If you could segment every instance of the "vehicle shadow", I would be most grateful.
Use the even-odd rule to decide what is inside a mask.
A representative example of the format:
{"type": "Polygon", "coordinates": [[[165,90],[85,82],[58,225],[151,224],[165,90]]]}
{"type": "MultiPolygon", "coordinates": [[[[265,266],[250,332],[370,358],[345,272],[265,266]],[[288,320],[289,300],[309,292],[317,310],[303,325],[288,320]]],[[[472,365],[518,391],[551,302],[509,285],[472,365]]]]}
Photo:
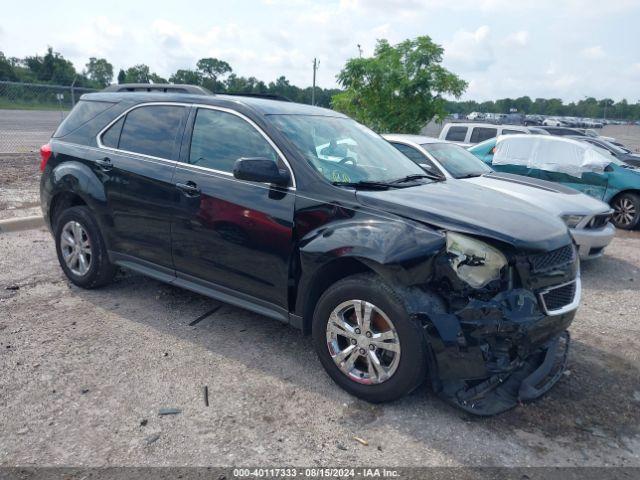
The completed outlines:
{"type": "MultiPolygon", "coordinates": [[[[136,274],[127,273],[110,286],[95,291],[75,290],[75,294],[103,310],[112,311],[125,319],[193,343],[223,357],[242,364],[248,369],[258,369],[262,375],[278,378],[313,396],[321,396],[340,407],[337,416],[358,432],[375,422],[376,429],[385,428],[399,429],[433,449],[433,435],[440,435],[432,420],[439,417],[439,425],[461,422],[479,438],[484,434],[505,436],[523,432],[565,444],[568,449],[579,443],[583,449],[595,444],[631,450],[626,442],[640,433],[640,369],[628,360],[609,351],[595,347],[588,336],[573,341],[568,370],[555,388],[536,402],[520,406],[499,416],[487,418],[473,416],[445,403],[424,386],[403,399],[385,405],[373,405],[350,396],[331,381],[318,362],[313,349],[311,339],[290,326],[136,274]],[[193,325],[188,324],[219,306],[217,311],[193,325]]],[[[443,452],[454,458],[462,458],[453,441],[445,444],[443,452]]],[[[541,454],[554,446],[537,445],[541,454]]]]}

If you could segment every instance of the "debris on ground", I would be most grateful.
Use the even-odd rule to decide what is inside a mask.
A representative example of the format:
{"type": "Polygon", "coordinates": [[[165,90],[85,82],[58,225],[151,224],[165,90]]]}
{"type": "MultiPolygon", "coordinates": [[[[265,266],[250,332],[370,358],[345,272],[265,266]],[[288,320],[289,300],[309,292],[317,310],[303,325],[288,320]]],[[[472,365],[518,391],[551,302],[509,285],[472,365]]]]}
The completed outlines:
{"type": "Polygon", "coordinates": [[[365,446],[368,446],[369,444],[369,442],[359,437],[355,436],[352,438],[357,441],[359,443],[365,446]]]}
{"type": "Polygon", "coordinates": [[[161,408],[158,413],[158,415],[162,416],[169,415],[176,415],[182,413],[180,409],[176,408],[161,408]]]}
{"type": "Polygon", "coordinates": [[[160,436],[159,434],[154,434],[145,438],[145,441],[147,445],[148,445],[152,444],[158,440],[159,440],[160,436]]]}

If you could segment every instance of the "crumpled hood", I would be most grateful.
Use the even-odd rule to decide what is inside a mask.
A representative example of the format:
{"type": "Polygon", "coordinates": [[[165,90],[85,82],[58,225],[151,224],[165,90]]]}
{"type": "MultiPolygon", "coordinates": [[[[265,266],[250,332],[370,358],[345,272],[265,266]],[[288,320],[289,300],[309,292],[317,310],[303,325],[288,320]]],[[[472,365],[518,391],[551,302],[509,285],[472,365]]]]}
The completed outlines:
{"type": "Polygon", "coordinates": [[[533,251],[549,251],[569,244],[571,240],[566,225],[553,213],[548,212],[522,200],[491,189],[470,183],[463,180],[449,179],[445,181],[411,187],[378,191],[357,190],[357,197],[363,205],[393,213],[403,217],[444,229],[490,238],[510,244],[520,250],[533,251]]]}
{"type": "Polygon", "coordinates": [[[531,203],[559,216],[568,214],[591,215],[600,214],[610,211],[611,207],[605,203],[592,197],[556,183],[531,178],[518,175],[503,173],[493,173],[486,175],[465,179],[465,182],[489,188],[531,203]]]}

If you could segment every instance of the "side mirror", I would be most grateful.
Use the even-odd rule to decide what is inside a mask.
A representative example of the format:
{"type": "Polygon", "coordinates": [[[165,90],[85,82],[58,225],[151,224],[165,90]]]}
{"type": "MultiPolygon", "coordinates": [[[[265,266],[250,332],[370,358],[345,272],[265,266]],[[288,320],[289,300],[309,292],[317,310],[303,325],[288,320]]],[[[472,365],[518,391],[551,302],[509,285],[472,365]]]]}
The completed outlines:
{"type": "Polygon", "coordinates": [[[287,171],[279,169],[275,161],[267,158],[241,158],[235,161],[233,173],[235,178],[242,180],[267,183],[284,186],[289,185],[290,177],[287,171]]]}
{"type": "Polygon", "coordinates": [[[609,165],[606,166],[604,170],[606,172],[613,172],[614,170],[610,163],[609,165]]]}

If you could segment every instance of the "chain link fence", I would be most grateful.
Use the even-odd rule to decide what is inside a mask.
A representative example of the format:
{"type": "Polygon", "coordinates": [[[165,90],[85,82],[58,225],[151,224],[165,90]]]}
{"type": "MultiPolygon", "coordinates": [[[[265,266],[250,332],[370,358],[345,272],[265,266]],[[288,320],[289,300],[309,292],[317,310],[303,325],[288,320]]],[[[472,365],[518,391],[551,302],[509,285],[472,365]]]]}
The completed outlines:
{"type": "Polygon", "coordinates": [[[27,153],[37,151],[42,144],[46,143],[58,125],[82,94],[94,91],[94,89],[82,88],[67,86],[0,81],[0,154],[27,153]]]}

